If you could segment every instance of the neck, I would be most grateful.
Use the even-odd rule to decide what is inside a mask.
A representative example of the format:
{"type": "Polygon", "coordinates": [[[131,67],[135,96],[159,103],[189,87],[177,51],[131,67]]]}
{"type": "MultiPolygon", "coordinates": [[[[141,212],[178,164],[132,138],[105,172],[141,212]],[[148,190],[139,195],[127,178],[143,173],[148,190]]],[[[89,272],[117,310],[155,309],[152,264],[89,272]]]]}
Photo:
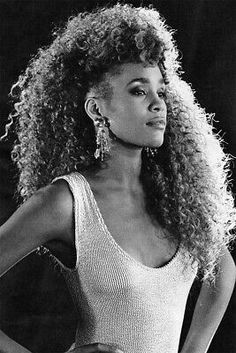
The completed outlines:
{"type": "Polygon", "coordinates": [[[121,143],[120,141],[116,141],[112,143],[111,152],[111,157],[107,160],[105,168],[99,171],[99,175],[105,179],[115,182],[120,188],[129,190],[134,189],[137,185],[141,185],[139,180],[141,169],[141,154],[142,148],[134,145],[129,145],[125,143],[121,143]]]}

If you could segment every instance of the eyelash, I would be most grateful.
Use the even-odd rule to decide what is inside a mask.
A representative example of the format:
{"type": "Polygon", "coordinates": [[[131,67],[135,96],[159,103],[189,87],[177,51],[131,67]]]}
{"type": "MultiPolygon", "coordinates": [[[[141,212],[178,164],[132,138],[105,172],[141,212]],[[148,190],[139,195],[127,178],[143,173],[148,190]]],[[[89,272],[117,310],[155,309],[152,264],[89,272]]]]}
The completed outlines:
{"type": "MultiPolygon", "coordinates": [[[[138,96],[142,96],[147,94],[147,92],[145,90],[141,89],[133,89],[135,90],[131,90],[131,94],[138,96]],[[140,94],[141,93],[143,94],[140,94]]],[[[160,98],[164,99],[166,96],[166,95],[165,91],[162,91],[158,92],[158,94],[160,98]],[[161,93],[161,97],[160,96],[161,93]]]]}

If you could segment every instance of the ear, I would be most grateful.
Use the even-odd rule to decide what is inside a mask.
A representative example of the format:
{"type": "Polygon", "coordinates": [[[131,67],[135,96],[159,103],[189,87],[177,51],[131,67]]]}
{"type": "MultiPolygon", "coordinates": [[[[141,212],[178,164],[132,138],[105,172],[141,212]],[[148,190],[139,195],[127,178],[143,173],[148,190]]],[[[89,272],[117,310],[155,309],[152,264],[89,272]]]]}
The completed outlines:
{"type": "Polygon", "coordinates": [[[99,103],[100,103],[97,98],[93,97],[87,97],[85,101],[84,107],[87,114],[93,121],[97,120],[97,119],[102,117],[101,108],[99,103]]]}

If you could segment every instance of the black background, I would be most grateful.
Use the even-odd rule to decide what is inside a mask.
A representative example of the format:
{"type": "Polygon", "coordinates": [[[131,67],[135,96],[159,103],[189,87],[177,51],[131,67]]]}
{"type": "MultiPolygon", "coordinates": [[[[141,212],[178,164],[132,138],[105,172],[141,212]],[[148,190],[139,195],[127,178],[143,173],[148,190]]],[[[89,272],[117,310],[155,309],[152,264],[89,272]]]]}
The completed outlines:
{"type": "MultiPolygon", "coordinates": [[[[236,68],[235,64],[236,44],[236,2],[229,0],[161,0],[157,1],[128,1],[136,5],[142,4],[146,6],[153,4],[166,19],[167,23],[176,30],[175,37],[182,56],[183,68],[185,72],[183,76],[187,82],[191,82],[200,103],[209,113],[214,112],[216,121],[215,126],[225,139],[225,151],[236,157],[236,122],[235,118],[236,108],[236,68]]],[[[0,325],[9,335],[35,352],[63,352],[73,340],[76,323],[73,305],[63,279],[52,266],[48,266],[49,262],[47,258],[31,254],[9,272],[1,279],[0,292],[0,325]]],[[[49,44],[51,40],[51,33],[54,27],[61,24],[72,14],[93,8],[97,4],[107,4],[107,1],[73,0],[0,0],[0,135],[4,134],[4,127],[9,113],[12,108],[8,94],[11,86],[26,66],[28,61],[39,47],[49,44]]],[[[15,135],[11,134],[8,140],[0,144],[0,218],[1,224],[9,217],[16,207],[13,196],[15,188],[16,172],[10,161],[10,149],[15,135]]],[[[236,353],[236,294],[234,293],[224,318],[210,347],[209,353],[236,353]]],[[[182,342],[187,330],[200,285],[196,282],[191,291],[186,312],[182,342]]],[[[235,161],[232,165],[232,178],[233,190],[235,193],[235,182],[236,168],[235,161]]],[[[110,1],[110,5],[116,2],[110,1]]]]}

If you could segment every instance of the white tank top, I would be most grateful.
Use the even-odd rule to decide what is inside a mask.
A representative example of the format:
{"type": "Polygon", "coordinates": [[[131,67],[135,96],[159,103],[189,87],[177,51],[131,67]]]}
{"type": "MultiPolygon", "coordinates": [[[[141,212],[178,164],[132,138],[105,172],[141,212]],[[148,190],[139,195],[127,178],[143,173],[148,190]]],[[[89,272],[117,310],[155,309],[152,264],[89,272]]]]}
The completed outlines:
{"type": "Polygon", "coordinates": [[[85,178],[79,172],[57,178],[67,180],[74,199],[75,243],[77,254],[76,265],[74,269],[67,268],[58,260],[75,304],[78,316],[78,324],[75,341],[75,346],[79,346],[98,342],[115,345],[126,353],[177,353],[187,298],[190,289],[197,271],[197,267],[184,266],[184,253],[181,245],[174,256],[166,265],[156,268],[149,267],[136,260],[120,247],[107,229],[89,184],[85,178]]]}

